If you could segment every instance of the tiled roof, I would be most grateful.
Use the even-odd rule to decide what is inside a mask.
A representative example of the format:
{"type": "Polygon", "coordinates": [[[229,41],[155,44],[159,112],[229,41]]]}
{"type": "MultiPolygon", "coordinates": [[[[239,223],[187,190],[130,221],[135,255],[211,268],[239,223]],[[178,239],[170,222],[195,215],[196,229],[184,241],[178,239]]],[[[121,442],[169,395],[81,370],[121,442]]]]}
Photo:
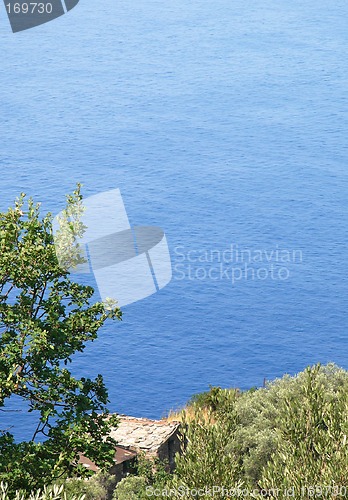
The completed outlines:
{"type": "Polygon", "coordinates": [[[165,420],[151,420],[143,418],[138,418],[122,415],[118,415],[119,421],[118,427],[110,432],[110,436],[116,440],[118,445],[127,448],[139,451],[152,452],[157,452],[161,445],[167,441],[176,431],[180,424],[177,422],[169,422],[165,420]]]}
{"type": "Polygon", "coordinates": [[[119,464],[129,460],[131,460],[136,457],[137,453],[134,451],[128,450],[123,448],[119,446],[116,446],[116,452],[114,460],[116,464],[119,464]]]}
{"type": "MultiPolygon", "coordinates": [[[[126,461],[131,460],[135,458],[137,454],[135,451],[128,450],[123,448],[119,446],[116,446],[115,455],[114,460],[115,464],[120,464],[126,461]]],[[[95,472],[99,471],[99,467],[93,462],[83,455],[80,455],[79,462],[81,464],[85,467],[95,472]]]]}

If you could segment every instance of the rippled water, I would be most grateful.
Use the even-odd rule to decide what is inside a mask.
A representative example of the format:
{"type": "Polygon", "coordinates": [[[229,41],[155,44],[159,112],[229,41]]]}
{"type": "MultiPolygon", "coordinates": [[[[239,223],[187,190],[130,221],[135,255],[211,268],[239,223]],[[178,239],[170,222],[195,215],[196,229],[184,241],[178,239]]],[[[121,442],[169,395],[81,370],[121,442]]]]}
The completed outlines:
{"type": "MultiPolygon", "coordinates": [[[[80,375],[103,374],[109,387],[112,411],[158,418],[168,410],[184,403],[192,394],[213,385],[248,387],[262,385],[264,379],[300,371],[309,363],[334,361],[348,369],[347,294],[347,131],[347,19],[348,5],[345,1],[291,2],[245,0],[242,4],[224,0],[183,2],[106,0],[101,3],[83,0],[66,16],[38,28],[12,35],[3,8],[0,13],[1,69],[1,118],[0,129],[1,209],[5,209],[21,190],[33,196],[56,214],[64,205],[64,196],[81,180],[86,196],[117,187],[121,190],[132,225],[158,225],[165,230],[173,259],[174,279],[163,291],[125,308],[123,324],[109,324],[100,332],[100,338],[76,359],[74,370],[80,375]],[[234,254],[234,262],[223,262],[221,276],[219,257],[231,247],[261,255],[261,261],[249,263],[253,270],[232,283],[232,266],[236,279],[245,266],[234,254]],[[300,252],[283,263],[275,251],[300,252]],[[270,276],[270,265],[275,273],[285,266],[288,274],[270,276]]],[[[27,432],[26,421],[19,413],[23,436],[27,432]]]]}

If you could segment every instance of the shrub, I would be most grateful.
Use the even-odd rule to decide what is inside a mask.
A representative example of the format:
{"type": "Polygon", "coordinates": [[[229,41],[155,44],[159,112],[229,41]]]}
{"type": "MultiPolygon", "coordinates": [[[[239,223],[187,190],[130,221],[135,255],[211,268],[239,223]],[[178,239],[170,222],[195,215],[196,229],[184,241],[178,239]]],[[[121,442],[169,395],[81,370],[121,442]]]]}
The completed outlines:
{"type": "Polygon", "coordinates": [[[280,488],[279,498],[285,498],[284,489],[292,490],[295,498],[314,496],[313,490],[309,491],[311,486],[317,485],[316,496],[324,496],[328,498],[346,497],[348,492],[348,444],[347,440],[348,430],[348,386],[346,374],[334,371],[334,379],[329,382],[323,376],[323,371],[320,367],[308,368],[301,376],[302,383],[299,392],[288,394],[281,402],[276,422],[277,426],[276,432],[279,438],[279,445],[271,460],[264,468],[260,483],[263,489],[280,488]],[[346,493],[341,495],[342,487],[346,493]]]}
{"type": "Polygon", "coordinates": [[[146,494],[146,488],[148,485],[146,478],[142,476],[128,476],[120,481],[117,485],[114,492],[113,500],[142,500],[146,498],[150,498],[146,494]]]}
{"type": "Polygon", "coordinates": [[[114,489],[115,477],[108,474],[98,473],[87,480],[79,479],[72,479],[68,480],[65,484],[65,490],[68,495],[84,495],[84,500],[108,500],[110,495],[110,491],[114,489]]]}
{"type": "MultiPolygon", "coordinates": [[[[241,393],[233,389],[223,389],[211,386],[210,391],[193,396],[190,401],[186,410],[175,417],[194,425],[189,428],[191,444],[183,457],[177,459],[178,466],[177,473],[181,474],[181,479],[191,474],[189,465],[183,470],[183,463],[196,461],[196,473],[204,476],[207,465],[199,458],[199,446],[204,450],[211,448],[211,467],[216,469],[215,460],[227,453],[231,460],[229,466],[233,472],[238,465],[240,472],[235,476],[251,489],[258,488],[265,476],[263,470],[272,459],[274,463],[278,463],[276,458],[289,443],[285,431],[291,424],[285,417],[290,418],[287,404],[304,408],[308,394],[308,373],[315,370],[316,392],[320,386],[320,392],[326,406],[318,410],[329,412],[330,417],[342,431],[339,439],[344,439],[343,431],[345,416],[338,413],[334,415],[333,411],[344,411],[344,399],[348,385],[348,372],[331,363],[325,366],[318,365],[293,377],[287,375],[268,384],[265,388],[255,389],[241,393]],[[218,453],[213,451],[214,433],[219,426],[224,429],[224,440],[217,445],[218,453]],[[230,428],[226,428],[224,423],[229,416],[234,418],[234,425],[230,428]]],[[[332,454],[335,445],[327,437],[325,452],[332,454]]],[[[340,464],[336,465],[342,469],[345,458],[340,464]]],[[[217,475],[229,474],[227,470],[217,475]]],[[[295,443],[296,434],[291,438],[295,443]]],[[[208,473],[208,479],[213,473],[208,473]]],[[[301,438],[296,445],[300,445],[301,438]]]]}
{"type": "MultiPolygon", "coordinates": [[[[201,415],[201,410],[196,407],[195,419],[190,414],[190,422],[185,422],[185,412],[183,413],[182,432],[182,455],[176,457],[176,467],[174,475],[167,483],[166,488],[177,492],[178,497],[185,491],[190,491],[198,489],[212,488],[220,485],[226,488],[235,488],[242,485],[241,472],[236,454],[226,447],[227,440],[232,438],[237,426],[237,417],[234,411],[220,413],[217,420],[214,412],[206,413],[202,420],[201,415]]],[[[203,499],[210,498],[209,494],[199,497],[203,499]]],[[[185,497],[180,498],[191,498],[190,496],[185,497]]]]}
{"type": "MultiPolygon", "coordinates": [[[[291,400],[296,407],[304,404],[304,391],[308,383],[308,371],[304,371],[293,377],[287,375],[270,383],[264,388],[243,393],[238,398],[235,405],[235,410],[238,416],[238,426],[233,436],[229,441],[229,448],[239,455],[240,461],[243,468],[243,475],[245,482],[249,484],[251,488],[257,487],[261,478],[263,469],[284,441],[284,435],[278,432],[279,425],[283,418],[285,402],[291,400]]],[[[348,384],[348,372],[331,364],[310,369],[315,370],[316,383],[320,386],[323,398],[328,401],[332,401],[345,391],[348,384]]]]}
{"type": "Polygon", "coordinates": [[[34,492],[28,493],[24,493],[17,491],[12,494],[9,493],[9,489],[6,483],[0,482],[0,500],[85,500],[85,495],[72,495],[67,493],[63,485],[59,486],[45,487],[41,490],[34,492]]]}

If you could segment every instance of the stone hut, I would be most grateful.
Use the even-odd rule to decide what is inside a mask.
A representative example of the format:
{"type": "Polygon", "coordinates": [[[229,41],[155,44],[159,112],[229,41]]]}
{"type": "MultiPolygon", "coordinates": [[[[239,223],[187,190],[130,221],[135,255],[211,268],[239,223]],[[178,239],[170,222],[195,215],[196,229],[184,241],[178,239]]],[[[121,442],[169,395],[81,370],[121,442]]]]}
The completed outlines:
{"type": "Polygon", "coordinates": [[[157,458],[167,461],[171,472],[175,466],[175,454],[180,451],[179,422],[170,422],[166,420],[152,420],[144,418],[137,418],[123,415],[119,415],[119,422],[118,427],[111,431],[111,437],[115,439],[119,447],[138,453],[144,452],[146,458],[151,459],[157,458]]]}
{"type": "MultiPolygon", "coordinates": [[[[142,452],[144,453],[146,458],[151,459],[159,458],[161,460],[166,460],[170,471],[173,471],[175,464],[175,453],[180,452],[181,446],[179,430],[180,426],[180,422],[169,422],[166,420],[152,420],[144,418],[137,418],[118,414],[119,422],[118,426],[111,431],[110,436],[116,440],[117,444],[115,452],[114,464],[110,470],[110,474],[115,475],[117,482],[130,473],[134,472],[135,462],[137,455],[142,452]]],[[[79,461],[86,467],[95,472],[99,470],[97,466],[82,454],[79,461]]]]}

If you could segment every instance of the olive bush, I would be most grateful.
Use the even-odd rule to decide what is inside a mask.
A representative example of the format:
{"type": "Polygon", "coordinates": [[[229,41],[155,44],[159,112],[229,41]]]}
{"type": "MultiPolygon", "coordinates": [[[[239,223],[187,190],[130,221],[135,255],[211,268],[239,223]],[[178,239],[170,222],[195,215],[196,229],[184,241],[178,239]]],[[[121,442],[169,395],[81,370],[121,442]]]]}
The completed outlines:
{"type": "Polygon", "coordinates": [[[13,494],[9,493],[9,489],[7,484],[1,481],[0,486],[0,500],[85,500],[85,495],[71,495],[66,492],[63,485],[59,486],[45,487],[42,489],[35,492],[28,493],[24,493],[17,491],[13,494]]]}
{"type": "Polygon", "coordinates": [[[291,491],[296,498],[318,495],[327,498],[337,498],[337,496],[348,497],[348,444],[347,440],[348,430],[348,384],[344,375],[339,372],[330,372],[338,376],[329,383],[323,376],[324,372],[318,366],[307,369],[301,376],[302,383],[299,392],[287,394],[280,404],[276,422],[276,433],[278,437],[278,448],[264,468],[260,482],[263,489],[268,490],[273,489],[273,495],[283,499],[290,495],[284,491],[291,491]]]}

